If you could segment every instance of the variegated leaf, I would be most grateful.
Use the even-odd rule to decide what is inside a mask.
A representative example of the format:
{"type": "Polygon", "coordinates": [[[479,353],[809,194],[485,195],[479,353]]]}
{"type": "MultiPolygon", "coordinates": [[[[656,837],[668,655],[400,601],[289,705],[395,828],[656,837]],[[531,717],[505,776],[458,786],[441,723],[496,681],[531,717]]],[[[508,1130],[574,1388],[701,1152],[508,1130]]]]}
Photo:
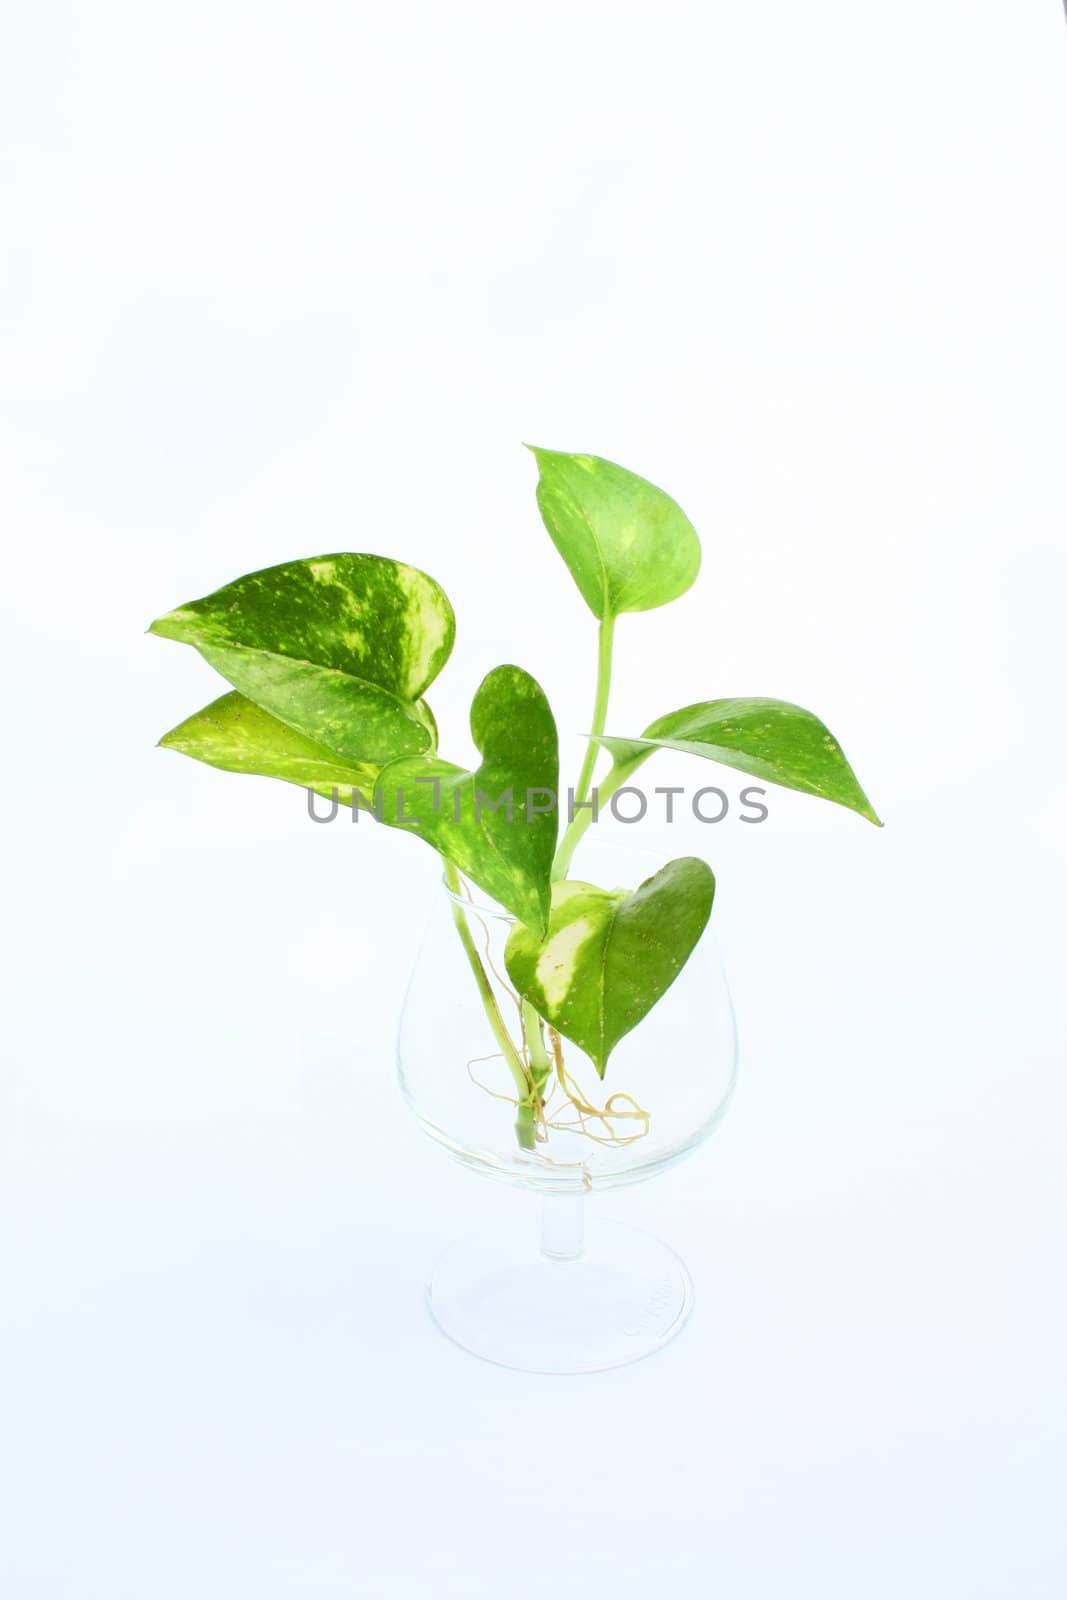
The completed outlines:
{"type": "Polygon", "coordinates": [[[431,749],[435,739],[420,698],[446,661],[454,639],[454,615],[446,596],[436,582],[418,569],[377,555],[341,553],[285,563],[241,578],[210,595],[169,612],[151,625],[151,632],[191,644],[241,693],[290,727],[348,762],[376,764],[431,749]]]}
{"type": "Polygon", "coordinates": [[[547,924],[551,868],[557,834],[558,749],[555,722],[545,694],[529,673],[509,664],[490,671],[472,701],[470,722],[473,739],[483,759],[475,772],[433,757],[407,758],[384,767],[377,786],[383,821],[411,828],[521,921],[543,931],[547,924]]]}
{"type": "Polygon", "coordinates": [[[832,801],[855,811],[880,827],[881,823],[833,735],[815,715],[789,702],[766,698],[736,698],[697,703],[657,719],[638,738],[599,737],[626,777],[658,749],[670,749],[705,757],[769,782],[832,801]]]}
{"type": "Polygon", "coordinates": [[[601,620],[658,607],[684,594],[693,584],[700,566],[701,552],[698,538],[687,516],[669,495],[636,474],[600,457],[531,448],[539,467],[537,500],[545,526],[595,616],[601,620]]]}
{"type": "Polygon", "coordinates": [[[676,979],[708,923],[714,895],[714,878],[709,866],[695,857],[673,860],[631,894],[621,888],[609,891],[575,879],[554,884],[548,935],[543,939],[527,926],[514,927],[504,954],[508,973],[517,990],[550,1025],[588,1054],[601,1078],[614,1045],[643,1019],[676,979]]]}
{"type": "Polygon", "coordinates": [[[226,771],[272,777],[293,783],[329,798],[335,795],[342,804],[351,805],[356,792],[368,806],[380,768],[345,762],[331,752],[303,736],[236,691],[230,691],[162,736],[160,745],[226,771]]]}

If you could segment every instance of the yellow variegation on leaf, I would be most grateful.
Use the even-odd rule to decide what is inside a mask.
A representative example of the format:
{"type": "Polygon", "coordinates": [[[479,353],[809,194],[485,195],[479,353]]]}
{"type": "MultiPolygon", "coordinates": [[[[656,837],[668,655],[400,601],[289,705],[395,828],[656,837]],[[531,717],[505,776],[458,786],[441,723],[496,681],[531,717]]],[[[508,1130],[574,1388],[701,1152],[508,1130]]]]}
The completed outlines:
{"type": "Polygon", "coordinates": [[[557,796],[559,766],[556,725],[545,694],[535,680],[521,668],[505,664],[490,671],[476,692],[470,712],[471,734],[483,760],[474,772],[435,757],[406,758],[392,763],[382,770],[377,789],[383,822],[411,828],[515,916],[541,931],[548,925],[551,870],[558,829],[557,796]]]}
{"type": "Polygon", "coordinates": [[[543,939],[523,925],[513,929],[504,952],[508,975],[518,991],[552,1027],[587,1053],[601,1078],[615,1044],[638,1024],[674,982],[704,930],[711,911],[715,888],[712,870],[699,858],[680,858],[668,864],[631,893],[623,889],[608,890],[574,879],[554,884],[548,933],[543,939]]]}
{"type": "Polygon", "coordinates": [[[309,740],[236,691],[228,692],[162,736],[158,744],[223,770],[281,779],[351,806],[356,794],[368,806],[379,771],[377,766],[345,762],[324,747],[309,740]]]}
{"type": "Polygon", "coordinates": [[[601,457],[530,447],[539,467],[537,499],[544,524],[594,615],[604,623],[624,612],[638,612],[662,606],[687,592],[697,576],[701,558],[699,539],[687,516],[670,496],[640,476],[601,457]]]}
{"type": "Polygon", "coordinates": [[[758,697],[723,699],[693,704],[656,720],[638,737],[593,736],[613,755],[616,766],[612,788],[624,781],[659,748],[701,756],[770,782],[843,805],[881,827],[879,819],[834,736],[815,714],[786,701],[758,697]]]}
{"type": "Polygon", "coordinates": [[[451,605],[438,583],[418,569],[375,554],[339,553],[289,562],[244,576],[209,595],[165,614],[151,625],[151,632],[190,644],[238,691],[299,733],[349,762],[377,764],[433,748],[434,732],[420,699],[449,656],[456,631],[451,605]]]}

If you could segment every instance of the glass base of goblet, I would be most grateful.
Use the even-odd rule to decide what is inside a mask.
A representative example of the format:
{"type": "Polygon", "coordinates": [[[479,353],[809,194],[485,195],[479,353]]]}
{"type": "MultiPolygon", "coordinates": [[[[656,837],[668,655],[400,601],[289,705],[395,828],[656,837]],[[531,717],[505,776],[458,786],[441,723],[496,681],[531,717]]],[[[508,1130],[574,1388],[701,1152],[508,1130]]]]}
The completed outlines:
{"type": "Polygon", "coordinates": [[[589,1373],[624,1366],[663,1348],[683,1327],[692,1305],[692,1283],[685,1265],[667,1245],[643,1230],[595,1218],[585,1222],[581,1197],[545,1198],[541,1240],[496,1229],[454,1245],[437,1265],[428,1288],[429,1311],[443,1332],[464,1349],[490,1362],[528,1372],[559,1374],[589,1373]]]}

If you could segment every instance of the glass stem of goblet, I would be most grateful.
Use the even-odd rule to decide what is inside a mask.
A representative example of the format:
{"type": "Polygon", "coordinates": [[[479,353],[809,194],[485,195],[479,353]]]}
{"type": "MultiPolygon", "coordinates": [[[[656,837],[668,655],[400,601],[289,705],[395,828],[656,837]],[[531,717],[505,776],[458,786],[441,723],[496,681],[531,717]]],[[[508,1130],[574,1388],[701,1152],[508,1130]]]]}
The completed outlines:
{"type": "Polygon", "coordinates": [[[542,1195],[541,1252],[544,1257],[556,1261],[578,1260],[584,1252],[584,1195],[578,1194],[542,1195]]]}

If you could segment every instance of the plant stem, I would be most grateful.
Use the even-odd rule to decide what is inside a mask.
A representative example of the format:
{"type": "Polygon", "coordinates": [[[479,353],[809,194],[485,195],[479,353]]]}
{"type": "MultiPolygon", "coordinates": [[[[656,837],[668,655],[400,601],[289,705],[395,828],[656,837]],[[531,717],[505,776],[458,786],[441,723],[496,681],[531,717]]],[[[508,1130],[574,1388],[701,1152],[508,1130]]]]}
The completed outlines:
{"type": "MultiPolygon", "coordinates": [[[[535,1143],[534,1116],[538,1092],[517,1050],[501,1015],[495,992],[478,951],[463,907],[453,899],[452,915],[478,988],[487,1019],[510,1071],[520,1098],[516,1126],[518,1141],[522,1148],[533,1148],[535,1143]]],[[[450,862],[444,861],[445,881],[454,897],[461,893],[458,873],[450,862]]]]}
{"type": "MultiPolygon", "coordinates": [[[[463,908],[454,898],[452,908],[453,918],[480,994],[487,1019],[512,1076],[519,1096],[516,1132],[520,1147],[529,1149],[535,1146],[536,1117],[542,1090],[551,1073],[551,1062],[544,1041],[539,1014],[527,1000],[521,1002],[521,1015],[529,1066],[520,1056],[501,1015],[496,995],[475,943],[463,908]]],[[[607,615],[599,624],[597,683],[590,736],[575,793],[575,807],[586,805],[600,748],[595,739],[605,728],[610,688],[615,618],[607,615]]],[[[576,846],[593,819],[592,809],[579,810],[563,835],[552,869],[553,882],[565,877],[576,846]]],[[[614,766],[599,796],[609,798],[625,777],[624,769],[614,766]]],[[[445,880],[454,897],[460,895],[460,880],[454,865],[444,860],[445,880]]]]}
{"type": "Polygon", "coordinates": [[[594,738],[604,732],[609,697],[615,618],[609,615],[601,620],[599,626],[597,679],[591,733],[575,793],[575,805],[583,804],[587,800],[592,778],[600,748],[594,738]]]}
{"type": "MultiPolygon", "coordinates": [[[[575,847],[592,819],[592,811],[576,809],[586,806],[600,748],[596,738],[604,731],[609,700],[615,618],[609,614],[601,620],[599,626],[597,679],[592,723],[589,740],[574,797],[575,816],[563,835],[552,869],[552,881],[558,881],[566,876],[575,847]]],[[[612,790],[600,791],[601,795],[609,794],[612,790]]]]}
{"type": "Polygon", "coordinates": [[[521,1003],[522,1024],[536,1090],[540,1096],[551,1073],[552,1065],[543,1038],[541,1018],[530,1002],[524,999],[521,1003]]]}

